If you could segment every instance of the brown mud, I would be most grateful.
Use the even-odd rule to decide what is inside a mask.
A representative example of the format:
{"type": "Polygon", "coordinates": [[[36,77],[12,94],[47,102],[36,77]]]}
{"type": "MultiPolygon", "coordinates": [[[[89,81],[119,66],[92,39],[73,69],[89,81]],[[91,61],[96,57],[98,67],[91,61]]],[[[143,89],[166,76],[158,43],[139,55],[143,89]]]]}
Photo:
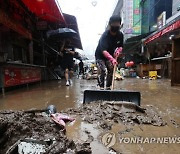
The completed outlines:
{"type": "Polygon", "coordinates": [[[31,139],[39,141],[39,142],[46,141],[47,143],[45,147],[45,151],[44,153],[50,154],[69,153],[67,152],[76,153],[91,153],[90,143],[86,142],[87,143],[76,143],[72,140],[69,140],[66,136],[64,129],[58,125],[56,125],[46,113],[42,114],[36,114],[26,113],[22,111],[1,111],[0,114],[0,131],[1,129],[0,136],[1,136],[0,141],[0,152],[1,154],[5,154],[7,150],[17,142],[17,141],[25,139],[31,139]]]}
{"type": "MultiPolygon", "coordinates": [[[[84,132],[87,136],[87,139],[84,141],[76,142],[67,138],[66,133],[63,127],[56,125],[46,113],[41,113],[18,111],[0,111],[0,128],[1,132],[0,135],[2,136],[0,140],[0,153],[4,153],[19,140],[28,139],[26,138],[36,140],[40,142],[44,141],[47,143],[44,150],[44,153],[52,154],[61,153],[82,153],[86,154],[91,153],[91,149],[90,144],[98,137],[94,137],[91,131],[85,129],[84,132]]],[[[152,106],[145,109],[134,104],[127,102],[92,102],[92,103],[84,105],[78,108],[72,108],[63,112],[72,116],[78,116],[86,123],[92,124],[96,124],[97,129],[101,129],[106,131],[111,130],[115,125],[120,123],[124,125],[131,125],[140,124],[138,125],[146,124],[156,126],[165,126],[166,124],[153,108],[152,106]]],[[[120,135],[131,132],[133,129],[131,128],[124,131],[119,132],[120,135]]],[[[111,153],[112,149],[108,152],[111,153]]]]}
{"type": "Polygon", "coordinates": [[[147,106],[147,108],[143,108],[131,103],[127,102],[110,102],[106,101],[102,102],[98,101],[100,102],[93,102],[89,104],[83,105],[83,106],[76,109],[69,109],[65,112],[69,114],[76,115],[80,115],[80,116],[83,120],[83,121],[87,122],[91,124],[96,123],[98,123],[99,127],[104,129],[111,130],[113,124],[116,123],[122,123],[125,125],[130,124],[134,125],[135,124],[146,124],[156,126],[165,126],[166,124],[155,109],[151,106],[147,106]]]}
{"type": "MultiPolygon", "coordinates": [[[[157,117],[161,121],[159,122],[155,121],[154,123],[152,120],[150,124],[138,124],[138,121],[143,122],[140,116],[137,122],[135,119],[132,124],[128,121],[123,122],[120,118],[119,123],[107,119],[108,123],[112,123],[111,130],[101,128],[98,121],[93,121],[93,124],[84,121],[83,115],[79,116],[80,115],[75,116],[76,120],[66,126],[66,135],[69,140],[73,140],[75,143],[79,141],[82,143],[87,141],[90,142],[92,153],[97,154],[100,150],[102,154],[108,154],[109,150],[101,143],[102,136],[108,132],[113,132],[116,136],[116,144],[112,148],[116,150],[117,152],[125,154],[158,154],[162,153],[166,154],[173,153],[180,153],[179,144],[127,144],[119,143],[119,137],[157,137],[176,137],[180,136],[180,87],[171,87],[170,80],[166,79],[157,80],[137,79],[133,79],[129,78],[121,81],[115,81],[115,89],[120,91],[120,89],[132,91],[137,91],[141,92],[141,106],[147,110],[145,111],[150,119],[152,119],[148,113],[152,111],[156,113],[162,117],[162,119],[157,117]],[[153,126],[157,124],[159,125],[167,123],[165,126],[153,126]],[[87,131],[90,132],[88,135],[87,131]],[[163,123],[161,120],[163,119],[163,123]]],[[[57,81],[47,82],[31,86],[27,89],[23,88],[12,91],[6,91],[6,95],[3,97],[0,93],[0,110],[28,110],[34,108],[41,110],[51,104],[55,105],[58,111],[65,110],[68,108],[76,108],[81,106],[83,101],[83,94],[84,90],[89,89],[96,89],[97,82],[94,80],[82,80],[74,79],[73,85],[69,87],[65,87],[65,81],[57,81]]],[[[140,113],[136,113],[144,116],[146,113],[140,113]]],[[[124,113],[129,115],[133,113],[131,113],[124,113]]],[[[133,110],[128,108],[125,110],[133,110]]],[[[85,114],[84,117],[89,118],[85,114]]],[[[148,121],[146,118],[146,122],[148,121]]]]}
{"type": "Polygon", "coordinates": [[[168,153],[167,149],[173,153],[178,151],[178,144],[125,144],[119,142],[119,138],[124,137],[149,137],[147,138],[156,137],[154,138],[170,136],[171,137],[178,137],[178,132],[177,134],[179,124],[175,120],[171,120],[171,122],[163,116],[161,112],[157,107],[150,105],[143,105],[143,107],[137,106],[128,102],[92,102],[92,103],[84,105],[78,108],[71,108],[64,111],[66,113],[70,115],[76,116],[76,122],[71,126],[67,126],[67,133],[68,137],[74,140],[80,140],[80,139],[85,141],[89,139],[92,150],[92,153],[98,153],[97,147],[101,148],[102,153],[107,154],[112,153],[116,154],[121,153],[125,154],[144,153],[168,153]],[[103,145],[102,137],[108,133],[112,133],[116,135],[116,143],[109,148],[103,145]],[[91,140],[91,136],[93,136],[93,140],[91,140]],[[172,129],[176,131],[172,131],[172,129]],[[167,147],[171,147],[170,149],[167,147]]]}

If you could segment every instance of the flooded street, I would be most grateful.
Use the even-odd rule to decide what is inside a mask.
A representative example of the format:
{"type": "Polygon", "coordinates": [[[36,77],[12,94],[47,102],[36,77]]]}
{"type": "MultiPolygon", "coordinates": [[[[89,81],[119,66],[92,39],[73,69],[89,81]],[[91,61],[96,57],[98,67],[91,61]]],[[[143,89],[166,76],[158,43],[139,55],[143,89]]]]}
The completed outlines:
{"type": "Polygon", "coordinates": [[[180,154],[180,47],[180,0],[154,0],[46,0],[0,0],[0,154],[86,154],[180,154]]]}
{"type": "MultiPolygon", "coordinates": [[[[115,85],[115,89],[121,90],[120,89],[132,91],[141,91],[141,106],[146,108],[151,107],[159,114],[166,123],[166,126],[157,126],[142,124],[128,124],[118,123],[112,126],[111,130],[103,129],[96,129],[98,128],[97,124],[92,124],[84,122],[79,116],[75,115],[76,120],[67,126],[67,134],[68,138],[79,141],[79,140],[91,142],[92,152],[96,154],[100,151],[103,153],[108,153],[108,149],[101,143],[102,137],[107,133],[112,133],[115,135],[116,141],[112,148],[116,151],[120,153],[128,154],[141,153],[179,153],[180,148],[178,143],[166,144],[157,143],[135,144],[120,143],[120,139],[123,137],[147,137],[151,138],[166,137],[180,137],[180,87],[170,87],[170,81],[166,79],[157,80],[139,79],[126,78],[125,80],[121,81],[116,81],[115,85]]],[[[11,109],[14,110],[27,110],[33,108],[41,109],[46,107],[51,104],[55,105],[58,111],[65,110],[68,108],[76,108],[82,106],[83,94],[84,89],[96,89],[96,80],[90,80],[74,79],[73,86],[67,87],[66,88],[64,80],[58,81],[53,81],[35,85],[29,86],[29,89],[25,88],[9,91],[6,93],[5,97],[0,96],[0,109],[3,110],[11,109]]]]}
{"type": "Polygon", "coordinates": [[[41,109],[46,107],[51,104],[55,105],[59,111],[68,108],[75,107],[81,104],[82,104],[83,94],[84,89],[95,89],[96,87],[96,82],[92,81],[80,80],[75,80],[73,84],[73,86],[66,87],[65,85],[65,81],[64,80],[60,81],[53,81],[35,85],[29,86],[29,89],[25,88],[23,88],[16,90],[11,91],[6,93],[5,97],[4,98],[1,94],[0,99],[0,109],[26,110],[26,109],[35,108],[41,109]]]}
{"type": "MultiPolygon", "coordinates": [[[[37,108],[39,109],[44,108],[51,104],[55,105],[59,111],[68,108],[76,107],[82,104],[83,96],[83,91],[87,89],[96,89],[96,84],[97,84],[96,80],[90,80],[74,79],[73,85],[68,87],[65,86],[65,80],[45,82],[40,85],[38,83],[27,88],[20,88],[16,90],[8,91],[5,96],[0,95],[0,110],[5,109],[22,110],[33,108],[37,108]]],[[[152,80],[144,79],[146,80],[138,79],[133,79],[129,78],[131,79],[126,79],[122,81],[116,81],[115,85],[115,89],[119,90],[140,91],[141,93],[141,105],[153,105],[159,108],[164,112],[171,114],[179,110],[180,105],[179,103],[180,99],[180,87],[170,87],[170,80],[152,80]]]]}

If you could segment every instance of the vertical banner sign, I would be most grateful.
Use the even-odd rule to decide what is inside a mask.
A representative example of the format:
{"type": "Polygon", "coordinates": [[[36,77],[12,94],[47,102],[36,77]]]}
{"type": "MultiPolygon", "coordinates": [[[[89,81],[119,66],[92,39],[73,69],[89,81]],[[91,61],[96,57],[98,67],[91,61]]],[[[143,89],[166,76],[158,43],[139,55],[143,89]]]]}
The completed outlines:
{"type": "Polygon", "coordinates": [[[149,10],[149,5],[148,1],[144,1],[143,3],[142,12],[142,22],[141,33],[144,34],[149,32],[149,16],[148,18],[149,12],[148,14],[149,10]]]}
{"type": "Polygon", "coordinates": [[[134,0],[133,3],[133,33],[136,34],[140,34],[141,32],[141,22],[140,7],[140,0],[134,0]]]}
{"type": "Polygon", "coordinates": [[[125,20],[124,18],[125,23],[124,28],[125,26],[125,33],[128,34],[132,34],[133,32],[133,0],[124,0],[124,5],[125,11],[124,9],[125,13],[125,20]]]}

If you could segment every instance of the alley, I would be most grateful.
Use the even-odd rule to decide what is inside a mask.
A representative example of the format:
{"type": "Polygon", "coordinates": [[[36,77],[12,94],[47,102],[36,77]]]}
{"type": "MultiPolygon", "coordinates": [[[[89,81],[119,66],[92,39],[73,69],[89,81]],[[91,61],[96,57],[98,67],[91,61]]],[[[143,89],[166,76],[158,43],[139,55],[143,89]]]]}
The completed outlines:
{"type": "Polygon", "coordinates": [[[180,0],[86,0],[0,0],[0,154],[117,154],[180,154],[180,29],[180,0]]]}
{"type": "MultiPolygon", "coordinates": [[[[1,94],[0,99],[0,109],[4,109],[23,110],[33,108],[44,108],[49,105],[52,104],[56,106],[58,110],[62,110],[68,108],[77,107],[82,104],[83,96],[83,91],[86,89],[97,89],[97,84],[96,80],[89,80],[77,79],[75,78],[72,86],[67,87],[64,80],[44,82],[38,85],[38,83],[27,88],[26,87],[15,90],[8,91],[4,97],[1,94]]],[[[156,80],[142,79],[138,79],[128,78],[122,81],[116,81],[115,85],[115,89],[120,90],[141,91],[141,105],[153,105],[162,109],[167,110],[170,108],[179,108],[180,106],[179,102],[180,98],[180,87],[170,87],[170,80],[166,79],[156,80]]]]}

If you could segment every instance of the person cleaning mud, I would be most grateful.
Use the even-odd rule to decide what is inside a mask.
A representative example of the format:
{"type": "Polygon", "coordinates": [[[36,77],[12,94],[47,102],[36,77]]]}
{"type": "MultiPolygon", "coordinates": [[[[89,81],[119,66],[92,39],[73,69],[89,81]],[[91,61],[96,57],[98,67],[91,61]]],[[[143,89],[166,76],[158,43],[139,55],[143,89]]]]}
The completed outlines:
{"type": "Polygon", "coordinates": [[[96,62],[98,69],[98,76],[97,81],[98,79],[98,85],[99,85],[101,90],[104,90],[106,71],[106,67],[107,69],[106,88],[106,90],[110,90],[111,88],[113,71],[113,67],[117,64],[117,59],[121,53],[122,52],[123,42],[123,35],[121,31],[120,33],[121,21],[121,17],[119,16],[112,16],[109,21],[109,25],[108,30],[105,31],[102,35],[100,39],[97,47],[95,53],[96,62]]]}

